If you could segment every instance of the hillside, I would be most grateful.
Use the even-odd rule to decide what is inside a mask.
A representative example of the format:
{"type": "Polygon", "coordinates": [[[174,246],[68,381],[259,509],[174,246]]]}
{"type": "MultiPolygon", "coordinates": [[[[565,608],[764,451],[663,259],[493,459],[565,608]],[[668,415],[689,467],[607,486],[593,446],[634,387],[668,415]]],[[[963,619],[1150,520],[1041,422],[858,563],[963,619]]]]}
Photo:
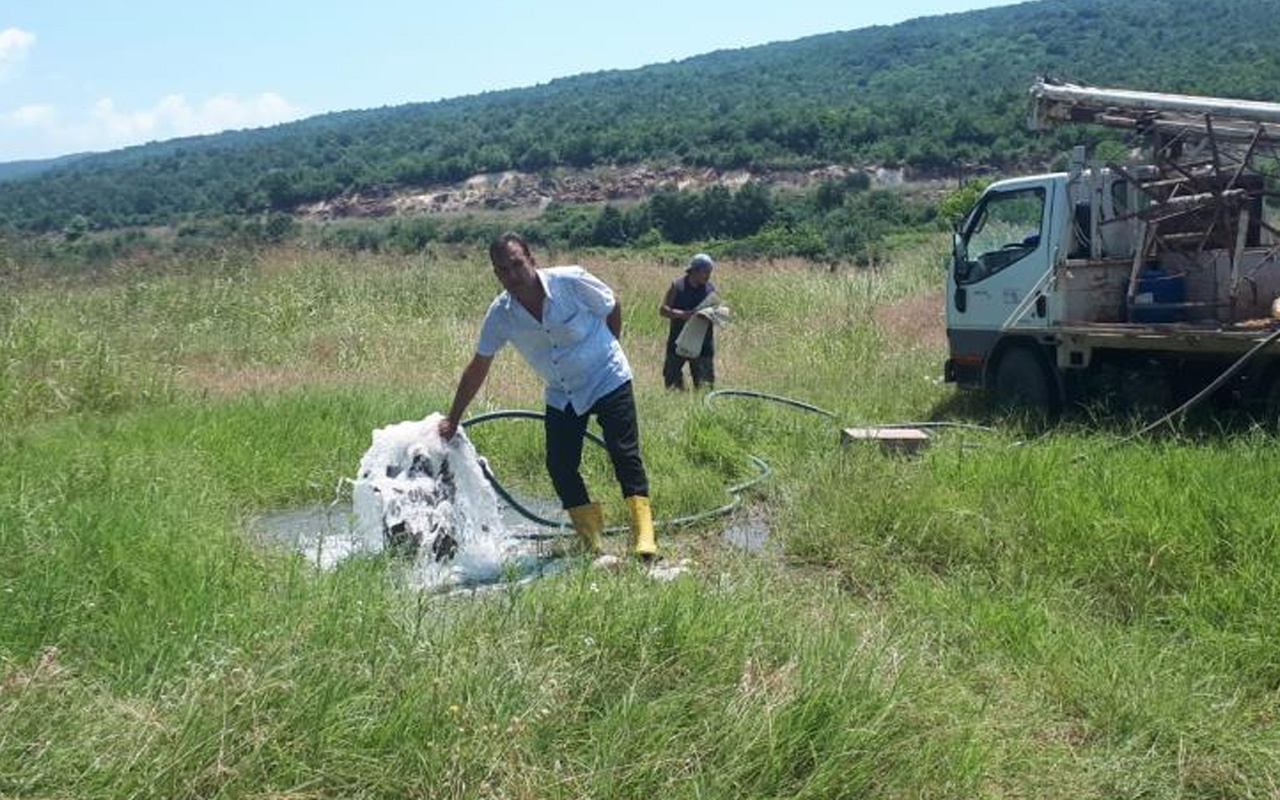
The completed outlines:
{"type": "Polygon", "coordinates": [[[740,169],[809,168],[828,164],[901,165],[925,174],[954,174],[959,164],[1017,165],[1044,162],[1067,147],[1067,133],[1038,137],[1025,130],[1025,88],[1037,73],[1089,82],[1256,98],[1273,97],[1280,82],[1280,62],[1270,50],[1280,34],[1280,0],[1244,4],[1225,0],[1048,0],[712,54],[634,70],[586,74],[538,86],[423,104],[330,114],[271,128],[176,140],[87,157],[7,184],[0,198],[0,224],[33,231],[57,230],[78,214],[97,227],[165,223],[190,217],[286,210],[355,192],[456,182],[476,173],[601,165],[677,165],[740,169]]]}
{"type": "Polygon", "coordinates": [[[86,156],[84,154],[73,154],[53,158],[13,161],[0,163],[0,182],[9,181],[33,176],[60,166],[65,166],[86,156]]]}

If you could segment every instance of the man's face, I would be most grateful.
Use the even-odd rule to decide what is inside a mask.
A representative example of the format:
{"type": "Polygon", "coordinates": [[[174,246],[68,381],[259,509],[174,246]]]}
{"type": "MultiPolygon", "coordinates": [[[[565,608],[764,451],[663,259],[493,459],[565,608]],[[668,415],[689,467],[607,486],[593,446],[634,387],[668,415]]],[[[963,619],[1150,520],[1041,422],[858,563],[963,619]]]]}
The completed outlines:
{"type": "Polygon", "coordinates": [[[531,281],[536,279],[535,268],[531,257],[518,242],[508,242],[500,255],[493,259],[493,272],[505,290],[510,291],[518,287],[526,285],[531,281]]]}
{"type": "Polygon", "coordinates": [[[698,268],[687,271],[687,276],[688,282],[695,287],[703,287],[708,281],[711,274],[711,270],[707,268],[698,268]]]}

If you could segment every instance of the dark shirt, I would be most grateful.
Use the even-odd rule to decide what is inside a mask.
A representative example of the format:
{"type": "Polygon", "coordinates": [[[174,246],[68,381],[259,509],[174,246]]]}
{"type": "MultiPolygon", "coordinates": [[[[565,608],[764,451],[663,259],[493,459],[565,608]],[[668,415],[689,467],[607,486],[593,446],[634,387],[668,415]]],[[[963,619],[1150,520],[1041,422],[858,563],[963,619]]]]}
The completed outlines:
{"type": "MultiPolygon", "coordinates": [[[[716,291],[714,283],[708,280],[702,287],[696,287],[690,284],[686,275],[676,279],[671,283],[675,294],[669,307],[680,310],[692,310],[702,303],[708,295],[716,291]]],[[[675,342],[685,324],[685,320],[671,319],[667,344],[669,350],[674,350],[675,342]]],[[[700,357],[711,357],[714,352],[713,336],[714,325],[707,331],[700,357]]]]}

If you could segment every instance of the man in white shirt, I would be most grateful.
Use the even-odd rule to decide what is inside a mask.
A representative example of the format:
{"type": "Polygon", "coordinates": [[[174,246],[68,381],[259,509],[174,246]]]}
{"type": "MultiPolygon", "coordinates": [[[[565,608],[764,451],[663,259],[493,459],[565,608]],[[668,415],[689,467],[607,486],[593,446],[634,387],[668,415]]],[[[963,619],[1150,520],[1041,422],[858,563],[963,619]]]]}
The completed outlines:
{"type": "Polygon", "coordinates": [[[494,355],[509,341],[545,382],[547,467],[558,496],[587,551],[602,553],[603,516],[599,504],[591,502],[579,470],[587,422],[594,413],[601,426],[606,446],[630,514],[633,553],[647,560],[657,554],[646,476],[641,456],[631,369],[618,341],[621,331],[621,305],[610,288],[579,266],[538,269],[526,240],[517,233],[505,233],[491,244],[489,252],[495,275],[505,290],[492,302],[483,321],[476,352],[462,374],[447,418],[440,423],[440,431],[446,440],[452,437],[466,408],[487,377],[494,355]]]}

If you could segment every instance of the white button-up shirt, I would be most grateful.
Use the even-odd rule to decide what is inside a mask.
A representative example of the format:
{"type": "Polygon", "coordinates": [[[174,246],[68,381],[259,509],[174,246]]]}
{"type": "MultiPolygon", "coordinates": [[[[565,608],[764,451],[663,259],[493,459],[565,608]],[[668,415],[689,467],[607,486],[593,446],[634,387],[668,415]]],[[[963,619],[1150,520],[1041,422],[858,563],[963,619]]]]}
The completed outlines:
{"type": "Polygon", "coordinates": [[[608,286],[579,266],[563,266],[536,270],[546,295],[540,322],[520,302],[505,291],[492,302],[483,321],[476,351],[479,356],[492,357],[509,341],[546,384],[545,403],[562,411],[570,404],[577,415],[585,414],[600,398],[632,379],[632,372],[620,345],[607,326],[605,319],[617,302],[608,286]]]}

